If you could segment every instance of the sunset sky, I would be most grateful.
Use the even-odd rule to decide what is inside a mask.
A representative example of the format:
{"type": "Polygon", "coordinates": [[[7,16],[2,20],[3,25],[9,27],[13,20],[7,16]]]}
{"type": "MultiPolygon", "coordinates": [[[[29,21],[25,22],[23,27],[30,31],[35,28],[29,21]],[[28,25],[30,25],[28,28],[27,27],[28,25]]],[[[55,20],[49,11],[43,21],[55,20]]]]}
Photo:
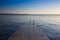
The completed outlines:
{"type": "Polygon", "coordinates": [[[16,14],[14,13],[19,14],[23,13],[26,14],[60,14],[60,0],[2,0],[0,6],[0,13],[11,13],[16,14]]]}

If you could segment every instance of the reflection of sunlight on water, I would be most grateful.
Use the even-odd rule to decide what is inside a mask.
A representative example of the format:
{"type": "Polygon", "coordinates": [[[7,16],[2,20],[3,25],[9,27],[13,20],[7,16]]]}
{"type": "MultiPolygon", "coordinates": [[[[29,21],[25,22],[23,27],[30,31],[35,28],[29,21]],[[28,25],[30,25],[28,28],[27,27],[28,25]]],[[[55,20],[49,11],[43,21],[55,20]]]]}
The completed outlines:
{"type": "Polygon", "coordinates": [[[6,19],[6,20],[11,21],[24,22],[25,21],[36,20],[34,21],[41,22],[41,21],[44,22],[48,23],[46,22],[51,23],[60,23],[60,16],[12,16],[7,18],[6,19]],[[11,19],[12,19],[13,20],[11,20],[11,19]]]}
{"type": "Polygon", "coordinates": [[[51,28],[54,29],[60,29],[60,16],[12,16],[7,19],[8,20],[14,22],[28,22],[34,20],[39,23],[42,24],[46,23],[44,24],[48,23],[47,24],[49,23],[52,24],[56,24],[57,26],[52,25],[51,28]],[[11,18],[11,19],[10,20],[10,18],[11,18]]]}
{"type": "Polygon", "coordinates": [[[37,22],[39,22],[40,25],[45,25],[44,27],[41,28],[45,31],[51,40],[60,40],[60,16],[36,16],[36,17],[33,17],[34,20],[36,20],[37,22]],[[42,22],[43,22],[43,23],[42,22]],[[42,24],[41,24],[42,23],[42,24]]]}

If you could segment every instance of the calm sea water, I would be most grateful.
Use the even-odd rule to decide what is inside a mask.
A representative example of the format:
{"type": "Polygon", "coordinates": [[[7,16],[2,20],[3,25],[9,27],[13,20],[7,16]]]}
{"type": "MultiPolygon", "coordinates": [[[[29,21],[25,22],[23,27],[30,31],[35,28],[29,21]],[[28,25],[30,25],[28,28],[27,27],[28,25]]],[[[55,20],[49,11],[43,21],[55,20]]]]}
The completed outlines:
{"type": "Polygon", "coordinates": [[[9,37],[17,30],[18,30],[18,28],[24,24],[26,24],[33,21],[34,20],[37,25],[38,28],[42,28],[42,29],[47,35],[51,40],[60,40],[60,16],[39,16],[25,15],[0,15],[0,40],[8,40],[9,37]]]}

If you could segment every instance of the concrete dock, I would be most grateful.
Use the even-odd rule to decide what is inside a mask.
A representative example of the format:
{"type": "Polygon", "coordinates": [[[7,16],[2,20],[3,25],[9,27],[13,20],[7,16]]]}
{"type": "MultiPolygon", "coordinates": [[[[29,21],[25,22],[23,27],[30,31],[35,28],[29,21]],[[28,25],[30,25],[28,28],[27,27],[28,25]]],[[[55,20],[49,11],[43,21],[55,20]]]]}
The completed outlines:
{"type": "Polygon", "coordinates": [[[45,33],[41,28],[39,30],[36,25],[32,24],[34,25],[23,25],[14,33],[12,35],[8,40],[50,40],[45,33]]]}

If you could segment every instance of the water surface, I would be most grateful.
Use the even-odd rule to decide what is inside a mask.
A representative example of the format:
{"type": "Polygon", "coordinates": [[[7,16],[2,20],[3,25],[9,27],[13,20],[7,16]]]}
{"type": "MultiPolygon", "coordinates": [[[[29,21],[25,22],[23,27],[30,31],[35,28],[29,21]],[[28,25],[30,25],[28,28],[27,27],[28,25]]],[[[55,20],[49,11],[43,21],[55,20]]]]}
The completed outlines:
{"type": "Polygon", "coordinates": [[[9,37],[17,30],[18,30],[18,28],[24,24],[26,24],[30,23],[34,20],[38,28],[42,28],[42,29],[47,35],[51,40],[60,40],[60,16],[38,16],[34,15],[36,16],[30,15],[0,15],[0,40],[8,40],[9,37]]]}

